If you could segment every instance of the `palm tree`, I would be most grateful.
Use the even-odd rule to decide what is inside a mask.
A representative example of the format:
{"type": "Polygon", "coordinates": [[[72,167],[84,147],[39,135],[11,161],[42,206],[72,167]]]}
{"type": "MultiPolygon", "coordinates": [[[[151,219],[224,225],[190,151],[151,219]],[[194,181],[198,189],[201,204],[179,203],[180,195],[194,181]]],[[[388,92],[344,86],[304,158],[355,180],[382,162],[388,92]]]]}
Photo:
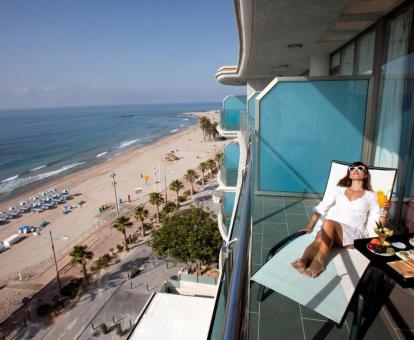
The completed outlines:
{"type": "Polygon", "coordinates": [[[128,245],[126,233],[126,228],[131,226],[133,224],[130,222],[130,218],[124,217],[125,216],[120,216],[120,217],[116,219],[115,223],[113,226],[114,228],[123,234],[124,238],[125,246],[127,250],[129,250],[128,245]]]}
{"type": "Polygon", "coordinates": [[[145,209],[144,205],[140,204],[142,205],[137,206],[135,210],[135,218],[141,221],[142,236],[145,236],[144,223],[145,218],[147,218],[149,214],[148,210],[146,209],[145,209]]]}
{"type": "Polygon", "coordinates": [[[203,132],[203,140],[205,141],[206,134],[206,130],[209,123],[209,119],[205,116],[201,116],[203,117],[200,117],[199,121],[199,125],[203,132]]]}
{"type": "Polygon", "coordinates": [[[70,258],[70,263],[73,264],[80,264],[82,268],[83,275],[86,283],[88,281],[86,265],[87,261],[92,259],[93,257],[93,252],[89,251],[87,245],[75,245],[73,249],[69,254],[70,258]]]}
{"type": "Polygon", "coordinates": [[[220,161],[222,160],[223,156],[223,152],[219,152],[215,154],[214,159],[216,163],[216,169],[219,169],[220,167],[220,161]]]}
{"type": "Polygon", "coordinates": [[[206,163],[208,168],[210,171],[210,178],[214,177],[213,176],[213,171],[216,167],[216,162],[212,159],[208,159],[206,163]]]}
{"type": "Polygon", "coordinates": [[[204,188],[205,172],[208,168],[208,167],[206,162],[202,162],[199,164],[199,168],[202,173],[202,185],[204,188]]]}
{"type": "Polygon", "coordinates": [[[183,189],[184,187],[183,183],[179,180],[175,180],[171,182],[169,186],[169,189],[176,192],[177,198],[177,205],[179,208],[179,190],[183,189]]]}
{"type": "Polygon", "coordinates": [[[211,124],[211,127],[213,135],[214,140],[217,140],[219,136],[219,133],[217,129],[218,123],[219,122],[215,122],[211,124]]]}
{"type": "Polygon", "coordinates": [[[198,177],[198,176],[195,170],[191,169],[188,169],[184,177],[185,177],[185,179],[191,183],[191,196],[193,196],[194,190],[193,184],[194,182],[198,177]]]}
{"type": "Polygon", "coordinates": [[[164,202],[164,198],[163,198],[161,193],[157,192],[152,192],[154,193],[150,193],[149,198],[149,203],[156,206],[157,223],[159,223],[159,206],[164,202]]]}

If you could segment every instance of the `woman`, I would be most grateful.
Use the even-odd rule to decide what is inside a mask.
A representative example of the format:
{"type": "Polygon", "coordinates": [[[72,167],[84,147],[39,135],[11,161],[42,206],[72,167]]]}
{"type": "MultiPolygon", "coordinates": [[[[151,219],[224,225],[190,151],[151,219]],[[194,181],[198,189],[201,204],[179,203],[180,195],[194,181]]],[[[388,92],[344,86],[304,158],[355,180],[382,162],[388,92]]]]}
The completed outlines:
{"type": "Polygon", "coordinates": [[[310,234],[321,215],[325,218],[321,229],[317,234],[314,242],[309,245],[300,259],[293,262],[292,266],[300,272],[312,277],[318,276],[321,272],[325,270],[325,262],[330,250],[334,243],[342,247],[352,247],[354,240],[368,236],[365,227],[369,213],[373,214],[376,221],[380,221],[384,225],[386,225],[390,206],[389,200],[385,206],[382,214],[378,204],[376,194],[372,191],[370,181],[370,175],[367,167],[361,162],[355,162],[349,165],[346,176],[339,181],[336,188],[333,192],[327,193],[319,205],[314,208],[314,212],[309,223],[303,230],[310,234]],[[334,208],[329,211],[327,210],[335,204],[334,208]]]}

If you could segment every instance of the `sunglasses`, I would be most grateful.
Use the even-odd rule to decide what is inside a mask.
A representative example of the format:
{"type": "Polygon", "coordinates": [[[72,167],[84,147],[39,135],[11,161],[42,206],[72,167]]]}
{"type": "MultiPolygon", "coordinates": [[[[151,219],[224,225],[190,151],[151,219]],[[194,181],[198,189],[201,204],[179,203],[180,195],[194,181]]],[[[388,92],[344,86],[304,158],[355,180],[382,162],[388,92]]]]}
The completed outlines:
{"type": "Polygon", "coordinates": [[[366,172],[366,168],[363,166],[350,166],[349,169],[349,171],[353,171],[357,170],[361,171],[366,172]]]}

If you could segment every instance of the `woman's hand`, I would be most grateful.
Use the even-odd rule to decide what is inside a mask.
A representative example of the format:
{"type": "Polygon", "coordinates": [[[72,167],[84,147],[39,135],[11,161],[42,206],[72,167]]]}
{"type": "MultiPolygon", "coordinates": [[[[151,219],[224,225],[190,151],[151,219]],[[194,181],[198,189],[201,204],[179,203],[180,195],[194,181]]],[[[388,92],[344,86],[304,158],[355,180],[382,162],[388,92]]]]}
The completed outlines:
{"type": "Polygon", "coordinates": [[[305,231],[307,233],[311,233],[313,230],[313,226],[311,225],[306,226],[304,229],[298,230],[301,231],[305,231]]]}
{"type": "Polygon", "coordinates": [[[388,201],[384,204],[383,208],[385,211],[389,211],[391,207],[392,203],[391,200],[386,200],[388,201]]]}

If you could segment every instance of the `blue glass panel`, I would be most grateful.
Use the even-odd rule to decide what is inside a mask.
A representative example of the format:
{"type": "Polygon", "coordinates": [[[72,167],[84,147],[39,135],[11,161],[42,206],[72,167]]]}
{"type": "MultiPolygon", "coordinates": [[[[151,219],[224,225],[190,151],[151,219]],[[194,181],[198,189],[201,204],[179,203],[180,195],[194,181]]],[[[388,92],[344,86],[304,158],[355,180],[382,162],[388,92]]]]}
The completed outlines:
{"type": "Polygon", "coordinates": [[[231,220],[231,218],[234,206],[235,197],[236,193],[234,192],[225,192],[222,205],[222,215],[224,224],[226,227],[226,231],[228,232],[231,220]]]}
{"type": "Polygon", "coordinates": [[[245,110],[246,108],[246,96],[228,96],[224,99],[223,104],[223,109],[226,110],[245,110]]]}
{"type": "Polygon", "coordinates": [[[224,212],[229,214],[231,215],[233,210],[235,198],[235,192],[225,192],[224,196],[223,203],[224,212]]]}
{"type": "Polygon", "coordinates": [[[239,144],[235,143],[232,143],[227,145],[224,149],[223,157],[225,169],[238,169],[240,154],[240,149],[239,144]]]}
{"type": "Polygon", "coordinates": [[[225,110],[224,113],[224,122],[220,125],[223,126],[226,130],[231,131],[238,131],[240,128],[240,116],[241,110],[225,110]]]}
{"type": "Polygon", "coordinates": [[[257,92],[249,98],[247,105],[248,114],[251,130],[254,130],[255,114],[255,100],[256,98],[259,94],[259,92],[257,92]]]}
{"type": "Polygon", "coordinates": [[[224,129],[230,131],[238,131],[240,128],[240,112],[246,109],[246,96],[227,96],[223,102],[223,110],[221,116],[220,122],[220,126],[224,129]]]}
{"type": "Polygon", "coordinates": [[[259,161],[258,186],[261,191],[300,193],[323,193],[329,169],[332,160],[352,161],[361,160],[368,86],[368,80],[329,80],[289,82],[282,79],[260,101],[259,161]]]}

